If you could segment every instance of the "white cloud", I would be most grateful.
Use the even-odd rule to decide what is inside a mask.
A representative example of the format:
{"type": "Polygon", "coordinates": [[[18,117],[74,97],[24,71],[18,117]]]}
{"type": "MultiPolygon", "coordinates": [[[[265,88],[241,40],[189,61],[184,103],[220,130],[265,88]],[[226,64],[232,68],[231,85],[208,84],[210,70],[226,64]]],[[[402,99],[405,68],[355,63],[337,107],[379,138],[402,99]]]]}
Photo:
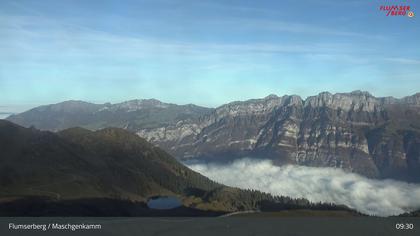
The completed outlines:
{"type": "Polygon", "coordinates": [[[254,189],[270,193],[274,195],[280,195],[298,198],[302,197],[314,202],[330,202],[338,204],[344,204],[361,212],[367,214],[381,216],[387,216],[400,214],[409,211],[415,210],[420,208],[420,185],[391,180],[379,180],[369,179],[353,173],[347,173],[339,169],[331,168],[319,168],[287,165],[287,166],[276,166],[269,160],[242,159],[226,165],[216,164],[188,164],[190,168],[216,181],[227,185],[236,187],[254,189]]]}
{"type": "MultiPolygon", "coordinates": [[[[95,29],[70,22],[52,19],[38,14],[34,16],[0,15],[0,35],[3,39],[0,43],[0,48],[7,51],[6,55],[12,55],[22,51],[27,55],[35,54],[36,56],[49,58],[56,52],[65,53],[66,56],[83,56],[102,57],[106,56],[115,57],[115,55],[133,58],[143,58],[153,55],[168,55],[203,57],[207,58],[221,55],[266,54],[293,53],[303,53],[324,54],[349,53],[355,50],[350,43],[297,43],[293,42],[280,44],[276,43],[216,43],[184,42],[143,36],[120,35],[95,29]]],[[[295,26],[282,22],[253,22],[257,28],[263,27],[272,27],[279,30],[307,31],[308,29],[317,30],[313,27],[304,25],[295,26]]],[[[234,21],[232,27],[237,28],[241,25],[251,25],[241,23],[235,26],[238,22],[234,21]]],[[[322,29],[317,31],[332,33],[327,30],[322,29]]],[[[347,34],[347,32],[331,32],[338,34],[347,34]]],[[[222,24],[230,24],[229,21],[222,24]]]]}

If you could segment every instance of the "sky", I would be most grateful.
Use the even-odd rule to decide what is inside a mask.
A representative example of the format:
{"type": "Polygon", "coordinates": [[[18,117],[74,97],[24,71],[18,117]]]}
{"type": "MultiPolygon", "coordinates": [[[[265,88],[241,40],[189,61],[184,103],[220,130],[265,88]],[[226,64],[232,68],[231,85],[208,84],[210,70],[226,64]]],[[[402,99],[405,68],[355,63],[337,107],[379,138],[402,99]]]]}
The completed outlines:
{"type": "Polygon", "coordinates": [[[418,1],[314,0],[302,1],[200,0],[153,0],[149,1],[65,0],[61,1],[51,0],[24,1],[20,0],[1,0],[0,5],[0,111],[17,112],[37,105],[55,103],[67,100],[82,100],[99,103],[110,102],[119,102],[132,99],[155,98],[167,102],[182,104],[193,103],[199,105],[214,107],[231,101],[265,97],[270,94],[284,95],[297,94],[304,98],[323,91],[338,92],[349,92],[355,90],[365,90],[376,96],[390,96],[401,97],[420,92],[420,52],[419,41],[420,31],[419,14],[411,18],[406,16],[388,16],[378,8],[382,5],[407,5],[416,14],[420,7],[418,1]]]}

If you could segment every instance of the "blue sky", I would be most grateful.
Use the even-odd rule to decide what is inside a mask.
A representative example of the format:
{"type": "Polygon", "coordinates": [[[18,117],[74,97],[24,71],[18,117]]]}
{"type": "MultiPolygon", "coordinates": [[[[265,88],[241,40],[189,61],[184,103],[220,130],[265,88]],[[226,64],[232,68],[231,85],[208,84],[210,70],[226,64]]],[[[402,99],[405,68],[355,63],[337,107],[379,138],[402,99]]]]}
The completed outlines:
{"type": "Polygon", "coordinates": [[[377,96],[391,96],[400,97],[420,92],[420,49],[419,44],[420,28],[419,15],[414,17],[388,17],[379,10],[380,5],[387,4],[409,5],[416,14],[420,6],[415,1],[317,0],[310,1],[186,0],[121,1],[65,0],[37,1],[1,0],[0,8],[0,107],[21,109],[25,107],[74,99],[95,102],[116,102],[140,98],[156,98],[163,101],[182,104],[191,103],[214,107],[230,101],[262,97],[272,94],[297,94],[303,97],[316,94],[322,91],[345,92],[359,89],[368,91],[377,96]]]}

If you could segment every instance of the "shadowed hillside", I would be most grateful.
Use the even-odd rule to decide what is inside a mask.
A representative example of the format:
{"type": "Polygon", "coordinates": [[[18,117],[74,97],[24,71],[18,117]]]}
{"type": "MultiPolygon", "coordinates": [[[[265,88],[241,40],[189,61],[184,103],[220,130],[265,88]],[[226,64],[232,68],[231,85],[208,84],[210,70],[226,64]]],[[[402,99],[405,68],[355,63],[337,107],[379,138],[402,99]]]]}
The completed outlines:
{"type": "Polygon", "coordinates": [[[0,203],[1,215],[101,215],[105,216],[116,215],[214,215],[229,212],[252,210],[277,211],[288,209],[311,209],[334,210],[339,209],[352,211],[345,207],[328,204],[313,204],[304,199],[292,199],[285,197],[277,197],[261,192],[228,187],[214,182],[184,166],[164,151],[150,144],[143,139],[122,129],[108,128],[94,132],[79,128],[72,128],[56,133],[21,127],[7,121],[0,121],[0,203]],[[160,195],[172,195],[180,198],[185,206],[163,213],[148,209],[145,203],[149,197],[160,195]]]}

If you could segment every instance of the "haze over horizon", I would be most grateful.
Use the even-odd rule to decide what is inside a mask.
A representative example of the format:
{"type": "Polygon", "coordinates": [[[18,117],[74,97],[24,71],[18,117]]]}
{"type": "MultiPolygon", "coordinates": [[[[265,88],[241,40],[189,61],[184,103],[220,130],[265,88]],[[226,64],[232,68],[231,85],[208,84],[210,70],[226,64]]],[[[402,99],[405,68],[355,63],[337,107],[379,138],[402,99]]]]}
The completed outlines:
{"type": "MultiPolygon", "coordinates": [[[[204,106],[215,107],[231,101],[265,97],[270,94],[295,94],[305,97],[328,91],[332,93],[365,90],[379,97],[386,96],[403,97],[417,93],[420,86],[420,50],[416,42],[420,32],[417,17],[386,17],[386,13],[379,11],[379,6],[390,3],[383,1],[374,2],[358,1],[272,1],[128,1],[123,4],[113,1],[7,1],[0,1],[0,105],[12,112],[19,112],[39,105],[55,103],[67,100],[83,100],[97,103],[110,102],[114,103],[133,99],[154,98],[166,102],[185,104],[191,103],[204,106]]],[[[404,0],[403,5],[409,5],[415,13],[419,3],[404,0]]]]}

